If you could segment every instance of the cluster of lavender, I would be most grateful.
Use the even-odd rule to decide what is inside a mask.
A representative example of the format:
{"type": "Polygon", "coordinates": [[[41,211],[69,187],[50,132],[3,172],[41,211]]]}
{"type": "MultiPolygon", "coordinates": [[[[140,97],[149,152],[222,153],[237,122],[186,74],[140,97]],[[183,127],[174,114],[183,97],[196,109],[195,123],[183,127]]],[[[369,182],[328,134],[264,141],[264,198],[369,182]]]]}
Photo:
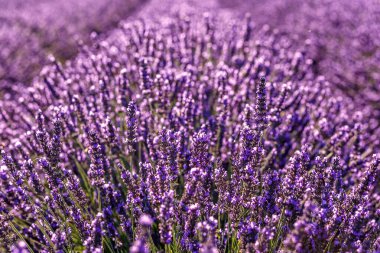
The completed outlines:
{"type": "Polygon", "coordinates": [[[119,21],[129,15],[142,1],[131,0],[127,1],[122,0],[100,1],[75,1],[71,0],[67,1],[53,0],[51,1],[39,0],[28,1],[16,0],[9,1],[5,0],[0,0],[0,23],[0,88],[10,90],[15,83],[20,86],[19,82],[28,82],[41,71],[41,67],[48,63],[48,55],[53,54],[59,59],[65,60],[74,56],[77,51],[77,44],[82,42],[86,43],[90,41],[90,32],[103,32],[113,26],[119,21]]]}
{"type": "MultiPolygon", "coordinates": [[[[344,0],[340,1],[326,0],[271,0],[264,3],[260,1],[240,1],[234,2],[235,12],[240,14],[249,10],[255,18],[258,25],[267,24],[289,34],[293,38],[295,43],[303,44],[306,40],[310,45],[309,51],[315,61],[313,68],[314,72],[324,75],[334,86],[335,93],[340,92],[354,101],[357,107],[371,115],[367,120],[372,121],[372,129],[379,128],[380,107],[378,102],[380,98],[379,94],[380,90],[380,36],[378,32],[380,28],[380,3],[376,0],[344,0]]],[[[219,0],[222,6],[227,6],[230,1],[219,0]]]]}
{"type": "Polygon", "coordinates": [[[315,48],[315,57],[318,61],[317,71],[325,74],[330,80],[347,94],[354,99],[356,92],[360,92],[362,97],[373,106],[374,102],[374,93],[379,91],[380,76],[379,73],[379,55],[380,36],[376,31],[380,31],[380,18],[378,14],[380,10],[379,2],[373,0],[357,1],[338,1],[325,0],[321,1],[307,1],[302,8],[301,12],[309,29],[306,29],[305,24],[297,28],[300,34],[302,29],[304,33],[309,33],[311,38],[311,43],[315,48]]]}
{"type": "Polygon", "coordinates": [[[82,46],[79,57],[63,66],[56,62],[44,69],[34,85],[25,91],[15,106],[11,101],[1,100],[0,115],[0,140],[3,144],[0,176],[0,247],[21,251],[26,249],[32,252],[211,252],[375,252],[380,250],[380,192],[375,182],[379,179],[380,158],[373,154],[378,142],[377,138],[368,134],[369,125],[362,113],[351,110],[346,99],[333,95],[328,81],[312,72],[313,62],[307,55],[307,48],[296,48],[287,37],[266,27],[254,27],[249,16],[241,23],[207,15],[164,18],[160,21],[139,21],[126,23],[105,40],[90,47],[82,46]]]}
{"type": "MultiPolygon", "coordinates": [[[[370,117],[366,120],[372,121],[372,130],[380,128],[380,108],[378,103],[380,100],[379,92],[380,94],[380,34],[375,31],[380,31],[380,7],[379,2],[375,0],[357,1],[335,1],[326,0],[322,1],[313,1],[303,7],[306,17],[306,22],[310,23],[312,36],[310,41],[314,48],[314,58],[318,63],[315,70],[327,77],[335,87],[356,103],[358,109],[365,110],[370,117]]],[[[297,29],[301,31],[301,27],[297,29]]]]}

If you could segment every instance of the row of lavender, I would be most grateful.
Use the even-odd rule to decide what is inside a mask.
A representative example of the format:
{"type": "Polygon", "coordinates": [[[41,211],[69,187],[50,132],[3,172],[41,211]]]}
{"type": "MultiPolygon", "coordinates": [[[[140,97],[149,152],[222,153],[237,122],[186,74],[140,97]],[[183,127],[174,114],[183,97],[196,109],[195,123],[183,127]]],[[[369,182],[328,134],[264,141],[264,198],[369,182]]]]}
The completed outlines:
{"type": "Polygon", "coordinates": [[[373,252],[380,250],[379,191],[375,184],[378,175],[380,159],[373,154],[378,146],[378,137],[368,134],[370,127],[363,112],[357,111],[347,98],[335,96],[327,79],[314,75],[313,62],[308,55],[309,47],[296,47],[288,37],[267,27],[254,28],[249,17],[243,22],[226,22],[227,18],[208,15],[201,17],[195,15],[151,21],[126,23],[107,39],[89,48],[84,46],[76,59],[63,68],[57,61],[46,67],[34,86],[30,87],[20,99],[17,107],[10,101],[2,101],[0,139],[6,146],[2,152],[0,200],[0,245],[5,248],[20,240],[19,246],[35,252],[150,252],[346,252],[373,252]]]}
{"type": "MultiPolygon", "coordinates": [[[[378,31],[380,30],[380,5],[377,0],[353,1],[349,0],[337,1],[326,0],[320,1],[310,0],[306,1],[292,0],[281,1],[275,0],[268,1],[264,4],[258,1],[234,1],[217,0],[205,2],[202,7],[221,10],[225,7],[228,11],[236,16],[240,16],[247,11],[251,12],[254,20],[257,25],[269,24],[281,31],[286,31],[295,43],[302,45],[306,43],[310,44],[308,52],[313,60],[313,72],[323,75],[334,85],[334,93],[344,94],[354,101],[357,107],[364,112],[371,125],[371,132],[375,134],[379,126],[380,111],[379,102],[380,71],[379,66],[380,58],[379,51],[380,39],[378,31]]],[[[85,44],[89,43],[89,35],[91,31],[104,31],[122,17],[132,12],[140,3],[133,1],[126,3],[121,0],[91,3],[84,1],[50,1],[36,0],[32,2],[18,1],[1,1],[0,21],[0,97],[4,97],[4,92],[11,90],[11,94],[23,93],[23,88],[29,85],[29,81],[40,71],[42,66],[48,63],[48,54],[54,54],[59,60],[68,59],[77,53],[79,40],[84,40],[85,44]]],[[[150,4],[143,9],[144,16],[149,18],[152,14],[162,13],[181,3],[173,0],[150,4]],[[151,7],[148,15],[144,12],[151,7]]],[[[198,8],[200,4],[197,0],[187,4],[198,8]]]]}
{"type": "Polygon", "coordinates": [[[52,1],[40,0],[27,1],[15,0],[10,1],[4,0],[0,0],[0,23],[0,86],[1,90],[0,95],[6,90],[11,90],[13,85],[21,85],[24,87],[38,74],[42,67],[48,63],[48,57],[51,53],[61,60],[65,60],[74,56],[77,52],[77,44],[82,42],[89,43],[91,32],[103,32],[111,27],[116,26],[117,22],[125,18],[133,12],[135,8],[142,4],[142,1],[130,0],[91,1],[87,0],[75,1],[71,0],[67,1],[53,0],[52,1]]]}
{"type": "Polygon", "coordinates": [[[315,61],[313,68],[314,72],[325,76],[334,86],[334,91],[349,97],[355,104],[370,116],[367,120],[371,122],[373,130],[379,128],[380,110],[379,104],[380,96],[380,6],[379,0],[343,0],[339,1],[329,0],[308,0],[304,1],[296,0],[273,0],[264,2],[258,1],[233,1],[219,0],[222,6],[226,6],[235,9],[234,13],[239,14],[250,11],[258,25],[268,24],[294,37],[295,43],[310,43],[309,51],[315,61]]]}

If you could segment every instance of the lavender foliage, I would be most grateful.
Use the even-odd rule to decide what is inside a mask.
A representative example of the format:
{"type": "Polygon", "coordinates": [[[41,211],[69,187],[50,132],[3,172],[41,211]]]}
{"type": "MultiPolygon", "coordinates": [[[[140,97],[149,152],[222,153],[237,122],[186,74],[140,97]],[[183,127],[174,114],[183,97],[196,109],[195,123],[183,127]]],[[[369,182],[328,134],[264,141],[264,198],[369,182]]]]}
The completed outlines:
{"type": "Polygon", "coordinates": [[[103,39],[83,48],[77,57],[63,65],[56,62],[46,66],[30,87],[19,92],[17,100],[1,99],[0,118],[1,163],[0,175],[0,250],[17,252],[228,252],[379,252],[380,205],[378,137],[365,109],[353,106],[350,98],[335,91],[335,80],[315,70],[315,59],[309,44],[295,43],[288,35],[268,26],[256,27],[248,14],[244,20],[229,19],[229,14],[211,12],[203,14],[190,11],[169,16],[125,22],[103,39]]]}

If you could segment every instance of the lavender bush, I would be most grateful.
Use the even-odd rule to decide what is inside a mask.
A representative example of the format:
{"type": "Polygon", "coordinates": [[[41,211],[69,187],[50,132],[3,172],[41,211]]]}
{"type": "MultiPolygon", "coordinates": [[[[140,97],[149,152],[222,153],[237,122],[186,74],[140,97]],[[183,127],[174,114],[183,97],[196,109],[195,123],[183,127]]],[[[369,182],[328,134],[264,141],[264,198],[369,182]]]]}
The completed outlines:
{"type": "Polygon", "coordinates": [[[368,116],[367,120],[372,122],[372,129],[375,130],[379,128],[380,109],[379,111],[380,71],[379,66],[380,52],[379,48],[380,42],[379,29],[380,31],[380,3],[376,0],[343,0],[339,1],[327,0],[282,0],[260,1],[238,1],[219,0],[221,6],[234,8],[234,13],[240,16],[249,10],[252,14],[257,25],[269,24],[283,32],[287,32],[294,39],[294,43],[309,43],[311,47],[308,51],[314,60],[313,69],[315,73],[324,75],[334,86],[334,93],[343,94],[348,97],[356,104],[356,108],[361,108],[368,116]]]}
{"type": "Polygon", "coordinates": [[[309,47],[295,46],[288,37],[267,27],[254,27],[249,16],[243,21],[231,21],[213,14],[184,16],[124,23],[122,28],[116,30],[106,39],[90,47],[82,46],[79,57],[63,66],[56,61],[45,68],[34,84],[20,96],[17,107],[13,101],[1,100],[0,140],[3,144],[0,178],[0,246],[5,250],[39,252],[319,252],[376,252],[380,250],[379,189],[377,184],[380,158],[374,154],[378,146],[377,136],[368,134],[369,125],[361,111],[354,111],[349,99],[334,95],[329,80],[315,74],[308,52],[309,47]]]}

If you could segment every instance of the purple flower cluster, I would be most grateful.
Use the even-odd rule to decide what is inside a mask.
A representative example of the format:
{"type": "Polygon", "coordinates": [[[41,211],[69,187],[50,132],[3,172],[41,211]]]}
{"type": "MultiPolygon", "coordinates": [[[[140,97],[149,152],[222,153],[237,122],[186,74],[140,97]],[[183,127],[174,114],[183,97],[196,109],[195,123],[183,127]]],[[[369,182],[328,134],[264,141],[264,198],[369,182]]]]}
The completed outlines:
{"type": "Polygon", "coordinates": [[[251,16],[239,21],[229,20],[227,14],[184,14],[180,12],[175,16],[126,22],[104,39],[83,47],[77,58],[63,66],[56,61],[47,66],[28,89],[20,90],[18,101],[0,100],[0,140],[2,144],[0,177],[0,250],[40,252],[201,252],[380,252],[380,189],[378,185],[380,158],[375,155],[379,146],[378,136],[370,134],[371,123],[366,120],[366,111],[352,110],[350,98],[336,95],[331,83],[313,70],[314,63],[307,51],[310,47],[294,44],[288,36],[270,28],[254,26],[251,16]]]}
{"type": "Polygon", "coordinates": [[[340,1],[328,0],[284,0],[256,1],[232,1],[235,3],[230,6],[231,1],[225,0],[219,0],[221,6],[235,7],[234,13],[240,15],[250,11],[257,26],[266,24],[288,34],[289,38],[293,38],[293,43],[302,44],[308,43],[308,52],[313,59],[313,71],[326,77],[334,86],[334,93],[343,94],[352,100],[356,108],[366,112],[367,120],[371,122],[372,131],[378,130],[379,126],[380,109],[378,105],[380,86],[380,71],[379,67],[380,51],[380,36],[378,32],[380,28],[380,6],[378,0],[344,0],[340,1]]]}

